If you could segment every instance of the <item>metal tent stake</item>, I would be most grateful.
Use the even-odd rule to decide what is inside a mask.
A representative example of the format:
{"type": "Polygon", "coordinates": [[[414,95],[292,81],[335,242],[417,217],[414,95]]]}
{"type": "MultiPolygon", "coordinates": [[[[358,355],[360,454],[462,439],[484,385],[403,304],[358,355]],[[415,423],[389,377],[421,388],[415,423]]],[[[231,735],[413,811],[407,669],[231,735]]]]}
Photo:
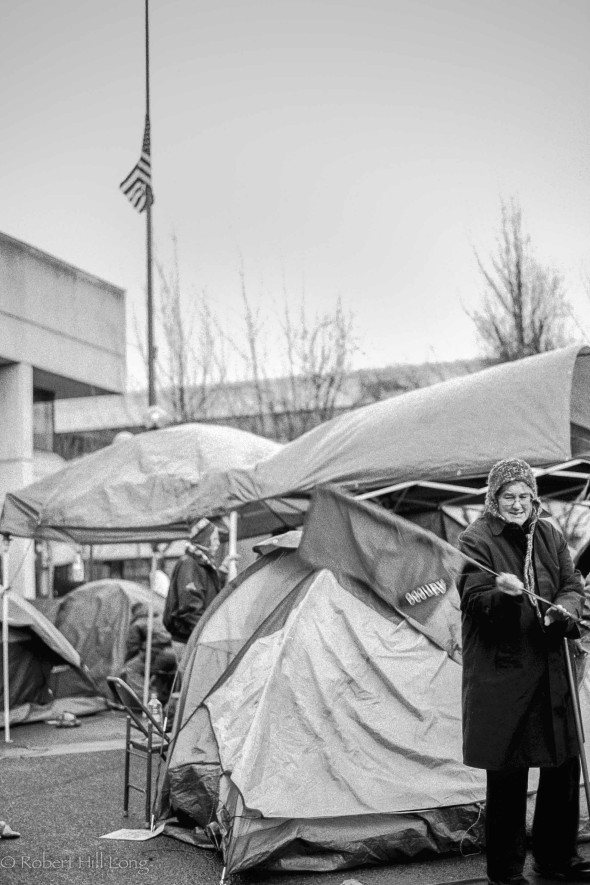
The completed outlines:
{"type": "Polygon", "coordinates": [[[582,723],[580,705],[578,690],[567,639],[563,639],[567,674],[572,700],[576,731],[582,772],[588,812],[590,817],[590,787],[587,763],[584,746],[585,742],[582,723]]]}

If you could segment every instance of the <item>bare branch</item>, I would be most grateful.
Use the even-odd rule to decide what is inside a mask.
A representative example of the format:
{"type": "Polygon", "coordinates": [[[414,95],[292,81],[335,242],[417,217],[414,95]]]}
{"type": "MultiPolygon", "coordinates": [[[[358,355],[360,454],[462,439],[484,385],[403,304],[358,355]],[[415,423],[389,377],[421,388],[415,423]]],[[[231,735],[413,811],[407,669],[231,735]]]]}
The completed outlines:
{"type": "Polygon", "coordinates": [[[465,311],[473,322],[484,346],[491,356],[503,360],[511,360],[553,349],[571,341],[568,321],[572,311],[566,300],[562,275],[539,262],[533,254],[530,238],[523,230],[522,212],[517,202],[513,199],[510,204],[502,203],[500,229],[496,243],[496,252],[485,262],[474,249],[476,264],[483,278],[484,286],[480,309],[465,311]]]}

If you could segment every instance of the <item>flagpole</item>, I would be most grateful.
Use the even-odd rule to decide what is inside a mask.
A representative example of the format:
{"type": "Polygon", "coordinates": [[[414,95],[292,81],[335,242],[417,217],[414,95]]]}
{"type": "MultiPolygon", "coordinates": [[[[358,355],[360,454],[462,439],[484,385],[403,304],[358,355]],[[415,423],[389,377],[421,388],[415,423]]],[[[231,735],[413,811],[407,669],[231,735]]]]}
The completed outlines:
{"type": "MultiPolygon", "coordinates": [[[[156,405],[155,378],[155,358],[152,273],[152,197],[150,184],[148,188],[146,216],[146,246],[147,268],[147,346],[148,368],[148,406],[156,405]]],[[[149,66],[149,0],[145,0],[145,56],[146,62],[145,66],[146,76],[146,127],[150,128],[150,89],[149,66]]]]}

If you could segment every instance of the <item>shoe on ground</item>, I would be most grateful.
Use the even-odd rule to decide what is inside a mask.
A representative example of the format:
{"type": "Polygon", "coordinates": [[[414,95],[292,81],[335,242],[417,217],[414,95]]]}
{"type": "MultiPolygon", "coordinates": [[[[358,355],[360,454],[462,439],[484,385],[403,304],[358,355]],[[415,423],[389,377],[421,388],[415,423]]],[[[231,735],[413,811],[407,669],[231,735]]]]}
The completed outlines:
{"type": "Polygon", "coordinates": [[[72,713],[67,711],[60,714],[56,719],[48,720],[48,724],[53,725],[58,728],[69,728],[78,727],[81,725],[81,721],[72,713]]]}
{"type": "Polygon", "coordinates": [[[5,821],[0,820],[0,839],[15,839],[20,837],[20,833],[12,829],[9,824],[5,821]]]}
{"type": "Polygon", "coordinates": [[[565,865],[561,866],[555,866],[535,861],[532,868],[539,877],[561,881],[576,882],[590,882],[590,862],[582,857],[578,857],[573,859],[565,865]]]}

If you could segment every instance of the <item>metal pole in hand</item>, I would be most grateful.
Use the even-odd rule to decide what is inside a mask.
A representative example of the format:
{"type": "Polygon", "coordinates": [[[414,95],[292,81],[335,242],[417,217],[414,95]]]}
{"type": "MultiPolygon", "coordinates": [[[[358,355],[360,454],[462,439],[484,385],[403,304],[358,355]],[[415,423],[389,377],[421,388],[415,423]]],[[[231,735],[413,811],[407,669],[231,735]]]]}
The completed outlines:
{"type": "Polygon", "coordinates": [[[567,676],[571,694],[578,745],[585,792],[589,816],[590,816],[590,786],[587,763],[584,746],[584,738],[578,689],[571,658],[568,640],[564,637],[564,650],[566,665],[567,676]]]}

